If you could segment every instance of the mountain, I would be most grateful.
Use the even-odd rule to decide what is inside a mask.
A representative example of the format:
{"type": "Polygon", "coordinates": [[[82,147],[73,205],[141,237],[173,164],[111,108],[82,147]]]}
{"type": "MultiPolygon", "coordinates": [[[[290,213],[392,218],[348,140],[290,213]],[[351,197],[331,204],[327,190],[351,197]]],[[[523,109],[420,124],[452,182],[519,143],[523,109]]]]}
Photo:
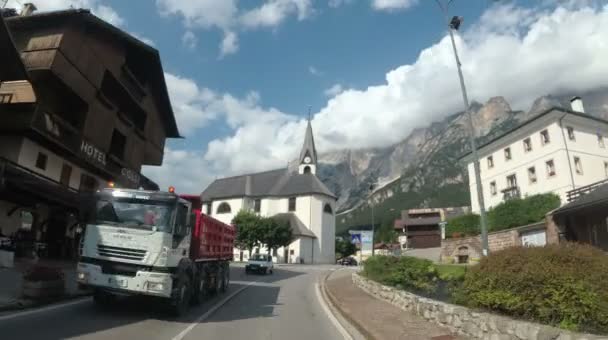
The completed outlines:
{"type": "MultiPolygon", "coordinates": [[[[338,195],[337,234],[343,232],[347,226],[371,225],[370,202],[374,202],[376,225],[387,225],[392,223],[402,209],[420,207],[443,206],[465,206],[470,204],[466,169],[457,159],[469,149],[467,119],[463,111],[449,115],[441,121],[431,123],[428,127],[415,129],[399,143],[383,148],[333,151],[319,155],[318,175],[329,188],[338,195]],[[378,183],[370,200],[369,188],[373,183],[378,183]]],[[[573,96],[565,95],[556,96],[548,95],[536,99],[529,111],[515,111],[503,97],[493,97],[483,104],[472,102],[471,110],[479,144],[512,128],[542,111],[555,106],[569,108],[569,99],[573,96]]],[[[580,94],[584,101],[585,111],[604,118],[608,118],[608,89],[600,89],[580,94]]]]}

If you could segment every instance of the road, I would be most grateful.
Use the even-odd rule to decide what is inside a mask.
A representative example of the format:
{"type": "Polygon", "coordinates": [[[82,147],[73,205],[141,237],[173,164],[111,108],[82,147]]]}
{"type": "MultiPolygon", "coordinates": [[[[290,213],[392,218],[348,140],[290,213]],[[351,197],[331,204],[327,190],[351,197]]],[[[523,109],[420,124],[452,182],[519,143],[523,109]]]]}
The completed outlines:
{"type": "Polygon", "coordinates": [[[274,274],[265,276],[257,275],[245,275],[243,266],[233,266],[231,273],[232,284],[227,292],[212,298],[200,306],[192,308],[186,316],[175,319],[156,309],[154,303],[132,299],[121,301],[109,310],[100,310],[90,298],[40,310],[29,311],[10,316],[0,316],[0,338],[5,339],[147,339],[179,340],[210,339],[288,339],[292,340],[307,339],[343,339],[338,330],[330,320],[319,301],[315,289],[318,279],[333,267],[327,266],[283,266],[276,268],[274,274]],[[233,294],[226,303],[221,303],[233,294]]]}

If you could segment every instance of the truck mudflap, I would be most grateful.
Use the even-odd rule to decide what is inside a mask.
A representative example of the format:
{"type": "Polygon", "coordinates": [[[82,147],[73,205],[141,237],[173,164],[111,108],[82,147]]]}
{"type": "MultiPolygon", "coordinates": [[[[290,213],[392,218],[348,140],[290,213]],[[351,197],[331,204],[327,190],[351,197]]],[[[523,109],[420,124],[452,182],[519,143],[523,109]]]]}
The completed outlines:
{"type": "Polygon", "coordinates": [[[79,284],[85,286],[104,289],[130,295],[146,295],[170,298],[172,293],[173,275],[170,273],[164,273],[143,271],[138,271],[132,276],[103,273],[101,266],[95,264],[85,263],[79,263],[77,270],[77,279],[79,284]]]}

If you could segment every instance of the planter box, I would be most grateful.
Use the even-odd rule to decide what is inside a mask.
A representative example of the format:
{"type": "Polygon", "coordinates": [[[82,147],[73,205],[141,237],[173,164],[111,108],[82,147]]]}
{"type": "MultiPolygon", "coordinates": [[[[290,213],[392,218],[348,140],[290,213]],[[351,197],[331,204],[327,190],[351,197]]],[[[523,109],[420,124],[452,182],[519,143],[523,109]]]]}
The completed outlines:
{"type": "Polygon", "coordinates": [[[30,281],[24,280],[22,288],[23,288],[22,295],[29,298],[40,299],[50,298],[62,296],[65,293],[64,280],[42,281],[30,281]]]}

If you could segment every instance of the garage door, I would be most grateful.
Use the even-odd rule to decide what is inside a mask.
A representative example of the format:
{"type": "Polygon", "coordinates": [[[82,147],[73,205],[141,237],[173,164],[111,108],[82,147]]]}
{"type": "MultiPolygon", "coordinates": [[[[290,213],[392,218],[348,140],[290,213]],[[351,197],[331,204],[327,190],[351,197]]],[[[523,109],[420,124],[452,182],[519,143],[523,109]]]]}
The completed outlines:
{"type": "Polygon", "coordinates": [[[441,247],[441,238],[440,234],[433,233],[431,234],[423,234],[411,235],[408,237],[409,247],[414,248],[426,248],[441,247]]]}
{"type": "Polygon", "coordinates": [[[546,234],[545,230],[534,230],[536,231],[531,231],[525,232],[520,234],[522,245],[525,246],[542,246],[546,245],[546,234]]]}

